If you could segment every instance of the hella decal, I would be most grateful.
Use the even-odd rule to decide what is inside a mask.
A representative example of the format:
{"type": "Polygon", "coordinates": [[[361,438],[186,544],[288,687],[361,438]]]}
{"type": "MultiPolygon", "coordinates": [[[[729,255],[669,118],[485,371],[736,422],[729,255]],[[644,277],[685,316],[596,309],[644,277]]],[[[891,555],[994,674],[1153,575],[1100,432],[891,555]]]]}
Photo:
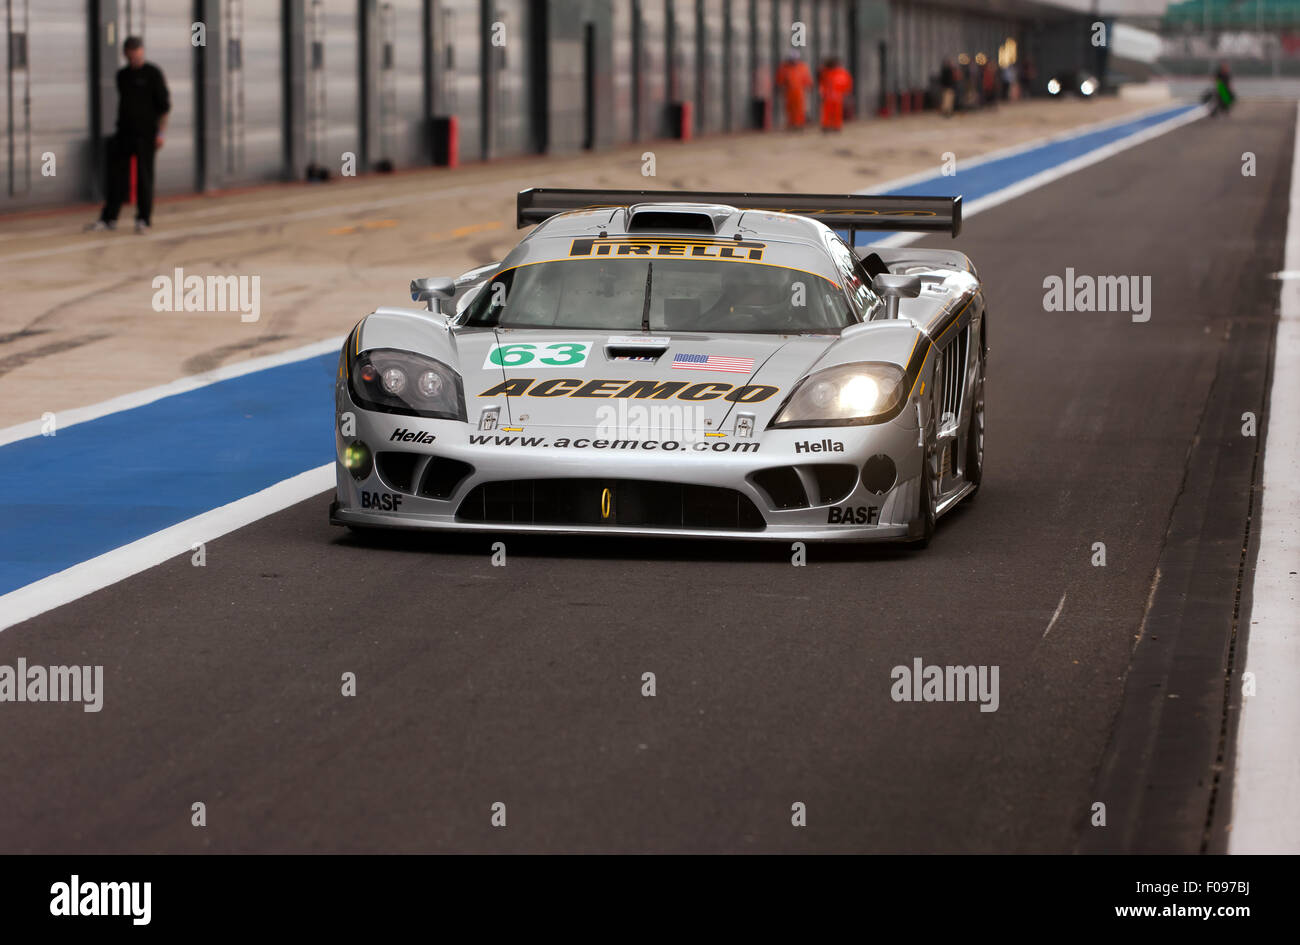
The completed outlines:
{"type": "Polygon", "coordinates": [[[398,428],[391,434],[389,442],[409,442],[419,444],[431,444],[435,441],[436,436],[426,432],[411,430],[404,428],[398,428]]]}
{"type": "Polygon", "coordinates": [[[845,448],[844,443],[827,439],[816,442],[803,441],[796,443],[794,451],[797,453],[840,452],[844,452],[845,448]]]}

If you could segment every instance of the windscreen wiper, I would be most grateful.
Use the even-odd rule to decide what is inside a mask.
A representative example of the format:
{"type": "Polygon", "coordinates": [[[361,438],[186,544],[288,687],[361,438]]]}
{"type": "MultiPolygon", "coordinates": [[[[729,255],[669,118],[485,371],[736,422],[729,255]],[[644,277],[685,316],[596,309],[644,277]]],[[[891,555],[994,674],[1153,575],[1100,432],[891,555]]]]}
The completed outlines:
{"type": "Polygon", "coordinates": [[[652,283],[653,263],[648,261],[647,277],[644,297],[641,328],[643,332],[650,332],[649,317],[652,293],[652,283]]]}

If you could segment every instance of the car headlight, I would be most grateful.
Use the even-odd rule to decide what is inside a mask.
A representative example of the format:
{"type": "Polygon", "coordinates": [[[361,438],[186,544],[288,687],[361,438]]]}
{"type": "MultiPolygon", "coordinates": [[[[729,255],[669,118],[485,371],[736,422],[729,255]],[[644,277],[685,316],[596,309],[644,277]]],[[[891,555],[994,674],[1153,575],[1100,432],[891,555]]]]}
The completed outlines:
{"type": "Polygon", "coordinates": [[[375,411],[440,419],[466,420],[466,413],[462,382],[458,374],[442,362],[407,351],[392,349],[375,349],[363,352],[352,359],[349,377],[351,396],[358,406],[375,411]]]}
{"type": "Polygon", "coordinates": [[[1088,78],[1081,81],[1079,88],[1079,90],[1083,96],[1090,96],[1097,90],[1097,84],[1092,78],[1088,78]]]}
{"type": "Polygon", "coordinates": [[[1055,78],[1051,78],[1047,84],[1047,91],[1052,95],[1056,95],[1060,93],[1061,89],[1061,84],[1059,80],[1055,78]]]}
{"type": "Polygon", "coordinates": [[[807,427],[868,424],[887,421],[897,415],[905,395],[903,387],[905,373],[898,365],[881,362],[860,362],[832,367],[808,376],[798,383],[788,400],[771,423],[771,427],[807,427]]]}

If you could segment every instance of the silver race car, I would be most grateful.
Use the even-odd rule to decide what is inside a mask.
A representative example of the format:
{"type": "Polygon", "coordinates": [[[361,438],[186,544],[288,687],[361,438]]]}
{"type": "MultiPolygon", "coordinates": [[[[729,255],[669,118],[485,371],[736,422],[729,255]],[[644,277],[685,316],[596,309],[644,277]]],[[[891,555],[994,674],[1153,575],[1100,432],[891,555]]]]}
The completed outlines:
{"type": "Polygon", "coordinates": [[[337,495],[329,515],[339,525],[494,532],[548,532],[791,540],[929,540],[939,517],[978,489],[982,477],[986,346],[982,287],[970,260],[960,252],[911,248],[850,250],[856,230],[959,232],[961,198],[529,189],[518,194],[518,225],[538,224],[502,262],[451,278],[416,279],[410,293],[428,309],[379,308],[354,327],[341,352],[336,388],[337,495]]]}

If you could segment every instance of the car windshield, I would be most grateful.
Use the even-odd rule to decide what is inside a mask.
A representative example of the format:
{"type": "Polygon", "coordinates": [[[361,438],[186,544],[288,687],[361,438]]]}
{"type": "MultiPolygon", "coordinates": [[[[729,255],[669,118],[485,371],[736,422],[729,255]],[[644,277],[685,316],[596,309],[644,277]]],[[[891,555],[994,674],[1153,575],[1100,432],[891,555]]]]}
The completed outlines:
{"type": "Polygon", "coordinates": [[[783,333],[814,332],[834,333],[855,321],[848,300],[837,284],[814,274],[784,267],[758,263],[655,258],[651,260],[629,259],[556,261],[528,264],[504,271],[489,281],[469,304],[462,324],[475,327],[580,329],[622,331],[638,330],[783,333]]]}

